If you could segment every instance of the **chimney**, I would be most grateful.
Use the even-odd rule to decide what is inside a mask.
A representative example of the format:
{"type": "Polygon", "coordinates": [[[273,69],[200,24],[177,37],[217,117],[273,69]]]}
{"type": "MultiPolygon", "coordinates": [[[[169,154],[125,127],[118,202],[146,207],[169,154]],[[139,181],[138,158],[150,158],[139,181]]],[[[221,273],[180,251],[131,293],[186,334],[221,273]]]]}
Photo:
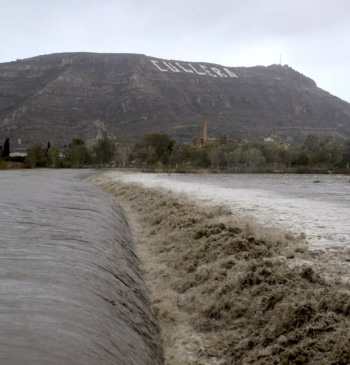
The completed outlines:
{"type": "Polygon", "coordinates": [[[204,145],[207,141],[207,119],[205,118],[203,118],[203,135],[202,140],[203,138],[203,143],[204,145]]]}

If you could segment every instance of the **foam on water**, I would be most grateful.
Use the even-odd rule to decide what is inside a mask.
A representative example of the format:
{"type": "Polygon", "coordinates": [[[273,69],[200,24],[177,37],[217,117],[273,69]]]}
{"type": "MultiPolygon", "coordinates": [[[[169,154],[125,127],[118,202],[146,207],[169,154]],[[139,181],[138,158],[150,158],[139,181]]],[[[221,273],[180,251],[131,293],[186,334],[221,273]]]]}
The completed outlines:
{"type": "Polygon", "coordinates": [[[75,178],[76,171],[4,171],[0,173],[0,364],[25,364],[85,364],[162,364],[162,353],[158,328],[150,308],[145,287],[134,251],[133,242],[127,223],[120,208],[110,197],[91,185],[75,178]]]}
{"type": "Polygon", "coordinates": [[[241,216],[246,215],[252,216],[262,223],[268,226],[278,226],[297,235],[305,234],[312,248],[347,247],[350,243],[350,185],[348,177],[336,175],[276,175],[254,174],[156,174],[130,173],[124,173],[119,171],[107,173],[109,177],[128,182],[137,182],[149,187],[164,188],[176,192],[185,193],[199,202],[212,205],[223,204],[231,208],[234,214],[241,216]]]}

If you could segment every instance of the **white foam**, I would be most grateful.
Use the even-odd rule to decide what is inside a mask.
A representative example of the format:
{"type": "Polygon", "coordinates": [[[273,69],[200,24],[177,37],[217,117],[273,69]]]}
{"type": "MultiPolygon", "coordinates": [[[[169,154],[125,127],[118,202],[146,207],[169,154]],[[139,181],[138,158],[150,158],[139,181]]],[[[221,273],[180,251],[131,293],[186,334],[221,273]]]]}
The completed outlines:
{"type": "Polygon", "coordinates": [[[112,171],[107,174],[111,177],[126,182],[136,182],[148,187],[163,188],[179,193],[184,193],[199,202],[211,205],[222,204],[228,206],[237,215],[251,215],[266,226],[279,226],[297,235],[304,234],[312,248],[348,247],[350,243],[350,185],[347,177],[328,175],[324,176],[304,175],[252,175],[236,174],[228,175],[162,174],[128,173],[112,171]]]}

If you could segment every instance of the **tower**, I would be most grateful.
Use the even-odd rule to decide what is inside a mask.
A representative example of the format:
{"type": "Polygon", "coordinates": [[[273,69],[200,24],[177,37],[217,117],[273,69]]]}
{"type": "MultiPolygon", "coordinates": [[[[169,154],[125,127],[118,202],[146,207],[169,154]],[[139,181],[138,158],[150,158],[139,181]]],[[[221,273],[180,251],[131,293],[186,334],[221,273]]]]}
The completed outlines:
{"type": "Polygon", "coordinates": [[[203,133],[202,140],[203,138],[203,143],[204,145],[207,141],[207,119],[205,118],[203,118],[203,133]]]}

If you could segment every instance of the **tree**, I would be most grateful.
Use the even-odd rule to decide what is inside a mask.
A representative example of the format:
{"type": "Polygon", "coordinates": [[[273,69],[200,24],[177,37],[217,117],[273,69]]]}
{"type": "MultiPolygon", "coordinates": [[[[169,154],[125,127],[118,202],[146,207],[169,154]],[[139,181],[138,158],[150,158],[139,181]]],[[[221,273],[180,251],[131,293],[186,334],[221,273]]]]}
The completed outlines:
{"type": "Polygon", "coordinates": [[[249,168],[249,169],[261,166],[265,163],[265,158],[262,153],[258,148],[252,147],[249,144],[245,146],[239,146],[226,156],[232,166],[237,167],[249,168]]]}
{"type": "MultiPolygon", "coordinates": [[[[214,158],[214,161],[216,164],[218,168],[227,169],[232,169],[234,166],[234,157],[233,159],[235,149],[239,148],[236,142],[227,140],[225,143],[220,143],[220,141],[218,145],[213,145],[213,149],[211,151],[211,158],[215,157],[214,158]]],[[[213,164],[213,159],[212,162],[213,164]]]]}
{"type": "Polygon", "coordinates": [[[60,154],[58,148],[54,147],[50,147],[47,152],[47,161],[48,167],[56,168],[61,167],[61,161],[60,154]]]}
{"type": "Polygon", "coordinates": [[[71,144],[69,144],[66,154],[67,159],[70,161],[73,167],[78,167],[86,164],[90,164],[91,162],[91,156],[89,151],[85,144],[84,140],[77,138],[73,138],[71,144]]]}
{"type": "Polygon", "coordinates": [[[208,168],[211,166],[210,153],[213,147],[213,145],[207,144],[208,145],[198,146],[191,146],[190,150],[191,162],[192,167],[197,168],[208,168]]]}
{"type": "Polygon", "coordinates": [[[309,155],[305,152],[300,152],[298,156],[296,161],[296,165],[309,165],[310,161],[309,155]]]}
{"type": "Polygon", "coordinates": [[[9,138],[6,138],[3,149],[2,148],[2,152],[1,157],[5,158],[9,157],[10,153],[10,143],[9,138]]]}
{"type": "Polygon", "coordinates": [[[319,156],[320,150],[320,141],[318,137],[314,135],[311,134],[306,136],[303,146],[303,153],[300,154],[308,157],[307,162],[306,164],[306,159],[300,159],[305,162],[300,162],[297,163],[302,164],[317,165],[320,160],[319,156]]]}
{"type": "Polygon", "coordinates": [[[244,165],[244,152],[242,146],[238,146],[232,153],[232,156],[231,154],[229,155],[230,159],[230,161],[234,167],[239,167],[242,165],[244,165]]]}
{"type": "Polygon", "coordinates": [[[191,152],[192,146],[181,142],[174,142],[169,160],[169,164],[174,167],[177,168],[185,168],[191,165],[191,152]]]}
{"type": "Polygon", "coordinates": [[[94,159],[95,163],[99,164],[100,166],[104,166],[104,165],[113,161],[116,155],[117,150],[115,142],[111,139],[107,137],[105,137],[107,138],[99,139],[93,147],[94,159]]]}
{"type": "Polygon", "coordinates": [[[252,168],[260,166],[264,164],[265,163],[265,159],[260,150],[254,147],[253,147],[246,150],[244,156],[246,165],[250,168],[252,168]]]}
{"type": "Polygon", "coordinates": [[[131,138],[126,136],[123,136],[125,137],[119,139],[117,143],[117,161],[119,166],[125,167],[130,158],[130,157],[134,144],[131,138]]]}
{"type": "Polygon", "coordinates": [[[27,166],[32,168],[37,167],[46,167],[48,162],[46,150],[46,148],[44,148],[42,144],[38,143],[37,143],[30,146],[27,151],[27,156],[25,161],[27,166]]]}
{"type": "Polygon", "coordinates": [[[325,168],[329,168],[333,166],[338,166],[341,164],[342,156],[342,152],[340,144],[336,142],[333,136],[326,136],[320,143],[320,150],[317,156],[317,161],[318,166],[325,168]]]}
{"type": "Polygon", "coordinates": [[[212,148],[209,153],[209,157],[211,162],[211,167],[214,168],[218,169],[223,166],[224,157],[223,150],[222,148],[215,146],[215,148],[212,148]]]}
{"type": "Polygon", "coordinates": [[[341,161],[341,165],[344,167],[349,168],[350,164],[350,140],[346,140],[344,144],[342,150],[341,161]]]}
{"type": "Polygon", "coordinates": [[[174,144],[174,142],[169,138],[167,134],[159,133],[149,133],[144,135],[134,147],[133,155],[136,160],[137,164],[147,163],[145,164],[153,165],[160,161],[164,165],[168,164],[169,159],[171,155],[174,144]]]}
{"type": "Polygon", "coordinates": [[[320,142],[318,137],[314,135],[310,134],[306,136],[303,146],[306,151],[310,153],[313,153],[318,151],[320,147],[320,142]]]}

